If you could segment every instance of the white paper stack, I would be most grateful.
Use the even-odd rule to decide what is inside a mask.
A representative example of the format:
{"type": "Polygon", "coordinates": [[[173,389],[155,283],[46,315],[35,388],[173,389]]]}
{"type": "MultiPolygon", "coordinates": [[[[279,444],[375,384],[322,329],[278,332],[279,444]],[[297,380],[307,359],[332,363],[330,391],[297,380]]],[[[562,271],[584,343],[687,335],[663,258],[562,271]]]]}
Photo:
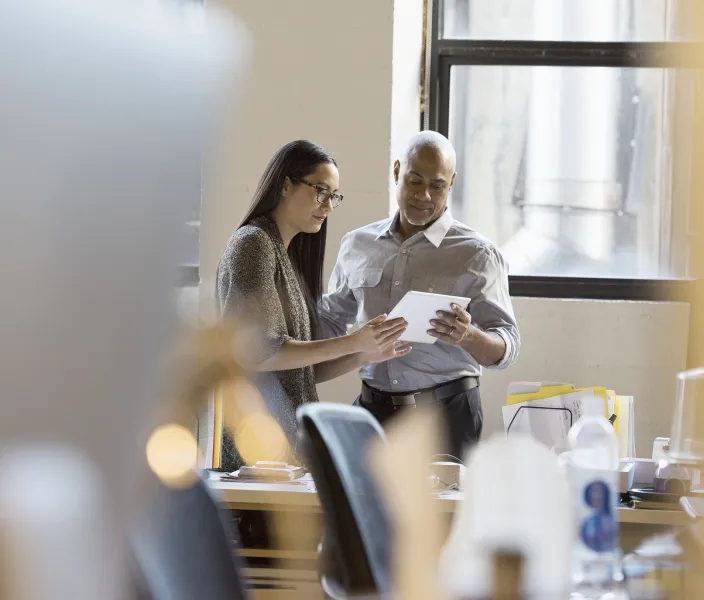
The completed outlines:
{"type": "Polygon", "coordinates": [[[299,466],[289,465],[285,463],[278,463],[259,461],[253,466],[243,466],[232,475],[241,481],[280,482],[292,481],[300,478],[304,476],[306,472],[304,468],[299,466]]]}
{"type": "Polygon", "coordinates": [[[619,458],[636,458],[635,429],[634,398],[631,396],[616,396],[615,401],[617,404],[614,409],[614,414],[618,414],[616,426],[619,447],[619,458]]]}

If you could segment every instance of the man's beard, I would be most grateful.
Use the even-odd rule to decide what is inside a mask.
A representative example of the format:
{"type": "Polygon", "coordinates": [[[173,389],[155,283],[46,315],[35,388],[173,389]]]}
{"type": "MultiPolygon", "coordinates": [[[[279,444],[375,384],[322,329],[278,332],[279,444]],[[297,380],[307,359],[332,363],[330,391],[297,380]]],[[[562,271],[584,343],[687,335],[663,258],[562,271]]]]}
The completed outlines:
{"type": "Polygon", "coordinates": [[[433,219],[433,213],[430,214],[426,217],[413,219],[409,214],[407,210],[405,216],[407,222],[411,225],[415,227],[424,227],[428,225],[433,219]]]}
{"type": "Polygon", "coordinates": [[[406,218],[408,223],[413,226],[416,227],[423,227],[427,225],[430,221],[430,219],[416,220],[412,219],[407,216],[406,218]]]}

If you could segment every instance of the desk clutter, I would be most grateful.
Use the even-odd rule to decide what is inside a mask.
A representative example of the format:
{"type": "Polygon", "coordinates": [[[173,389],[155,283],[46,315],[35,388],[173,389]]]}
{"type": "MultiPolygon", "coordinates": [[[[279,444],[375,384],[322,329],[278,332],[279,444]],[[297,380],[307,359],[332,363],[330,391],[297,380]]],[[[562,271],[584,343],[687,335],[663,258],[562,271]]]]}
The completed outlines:
{"type": "Polygon", "coordinates": [[[264,482],[271,483],[299,481],[308,480],[312,480],[309,474],[306,479],[307,472],[304,467],[292,465],[282,462],[260,461],[251,466],[244,466],[233,472],[219,475],[221,480],[232,480],[246,482],[264,482]]]}
{"type": "Polygon", "coordinates": [[[618,486],[622,504],[639,509],[662,510],[682,510],[680,499],[690,494],[698,497],[699,470],[669,461],[670,437],[659,437],[654,440],[651,459],[636,458],[635,437],[635,405],[632,396],[621,395],[604,387],[578,388],[571,384],[547,382],[516,382],[509,386],[506,403],[502,409],[505,431],[509,437],[526,435],[538,441],[561,456],[562,463],[566,464],[570,456],[568,438],[570,431],[584,413],[587,402],[598,402],[604,416],[612,423],[618,444],[618,486]]]}
{"type": "Polygon", "coordinates": [[[529,435],[559,453],[568,451],[567,437],[570,429],[584,413],[584,403],[592,397],[602,400],[604,416],[612,422],[618,440],[619,458],[630,458],[636,456],[634,402],[632,396],[620,395],[613,390],[600,387],[577,388],[571,384],[546,382],[514,382],[509,385],[506,402],[502,410],[504,426],[507,435],[529,435]]]}

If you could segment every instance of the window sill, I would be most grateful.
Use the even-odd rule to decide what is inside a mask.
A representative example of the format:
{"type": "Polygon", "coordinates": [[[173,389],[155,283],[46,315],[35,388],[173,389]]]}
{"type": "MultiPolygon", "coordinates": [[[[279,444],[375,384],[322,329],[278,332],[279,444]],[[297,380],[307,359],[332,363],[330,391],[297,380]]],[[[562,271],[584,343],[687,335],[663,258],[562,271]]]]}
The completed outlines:
{"type": "Polygon", "coordinates": [[[684,279],[634,279],[586,278],[509,275],[509,289],[512,297],[523,297],[569,299],[617,300],[627,301],[658,301],[673,300],[686,301],[692,280],[684,279]]]}

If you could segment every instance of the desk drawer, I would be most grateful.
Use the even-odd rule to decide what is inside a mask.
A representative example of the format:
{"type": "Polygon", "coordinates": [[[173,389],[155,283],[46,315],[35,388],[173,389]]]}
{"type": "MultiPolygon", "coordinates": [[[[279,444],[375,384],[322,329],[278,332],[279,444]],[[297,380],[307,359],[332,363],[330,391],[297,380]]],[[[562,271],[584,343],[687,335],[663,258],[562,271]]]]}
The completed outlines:
{"type": "Polygon", "coordinates": [[[300,513],[285,511],[274,511],[232,510],[230,512],[233,523],[239,533],[239,543],[234,542],[232,547],[241,550],[274,550],[284,552],[293,552],[316,553],[318,545],[323,537],[322,514],[300,513]]]}

